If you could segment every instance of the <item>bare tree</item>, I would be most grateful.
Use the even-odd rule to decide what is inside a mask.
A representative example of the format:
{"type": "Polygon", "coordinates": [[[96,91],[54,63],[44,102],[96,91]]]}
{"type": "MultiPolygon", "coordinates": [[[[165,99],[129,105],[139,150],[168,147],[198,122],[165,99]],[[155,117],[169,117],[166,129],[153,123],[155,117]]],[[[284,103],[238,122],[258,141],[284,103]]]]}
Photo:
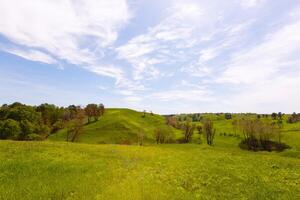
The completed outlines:
{"type": "Polygon", "coordinates": [[[81,110],[78,110],[76,114],[75,119],[70,122],[67,128],[67,136],[66,141],[68,141],[75,142],[78,138],[82,131],[82,129],[84,125],[85,114],[84,110],[80,109],[81,110]]]}
{"type": "Polygon", "coordinates": [[[162,143],[160,144],[164,143],[173,142],[174,140],[174,132],[170,131],[172,130],[162,128],[158,128],[154,130],[154,137],[155,139],[157,144],[162,143]]]}
{"type": "Polygon", "coordinates": [[[194,124],[190,124],[192,123],[188,121],[184,123],[183,127],[184,141],[185,143],[189,143],[190,142],[195,129],[195,125],[194,124]]]}
{"type": "Polygon", "coordinates": [[[204,132],[206,136],[206,140],[208,145],[213,145],[214,138],[216,131],[216,130],[215,128],[214,130],[213,123],[211,120],[207,119],[205,120],[204,121],[203,126],[204,132]]]}
{"type": "Polygon", "coordinates": [[[142,146],[144,145],[145,133],[141,130],[137,133],[138,143],[141,147],[142,146]]]}

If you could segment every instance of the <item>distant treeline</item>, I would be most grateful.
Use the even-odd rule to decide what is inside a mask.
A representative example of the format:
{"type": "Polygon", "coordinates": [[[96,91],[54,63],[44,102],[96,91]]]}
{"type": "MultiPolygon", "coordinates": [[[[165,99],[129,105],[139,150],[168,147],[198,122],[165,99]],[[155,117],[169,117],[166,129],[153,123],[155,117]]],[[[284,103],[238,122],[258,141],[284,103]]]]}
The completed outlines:
{"type": "Polygon", "coordinates": [[[74,141],[78,135],[82,127],[86,122],[89,123],[93,120],[98,120],[104,113],[105,109],[103,104],[89,104],[85,107],[71,105],[67,107],[59,107],[55,105],[46,103],[38,106],[31,106],[17,102],[12,104],[3,104],[0,108],[0,139],[27,140],[42,140],[47,138],[51,134],[68,126],[68,135],[71,141],[74,141]]]}
{"type": "Polygon", "coordinates": [[[180,122],[188,121],[195,122],[200,122],[207,117],[214,117],[221,120],[224,119],[232,119],[234,115],[235,116],[242,117],[248,117],[260,119],[261,118],[269,118],[274,120],[279,119],[283,119],[284,116],[288,116],[286,118],[287,123],[292,123],[299,122],[300,120],[300,113],[296,115],[295,111],[292,115],[287,115],[281,112],[275,113],[268,114],[245,113],[200,113],[180,114],[176,114],[164,115],[167,119],[170,118],[175,118],[180,122]]]}

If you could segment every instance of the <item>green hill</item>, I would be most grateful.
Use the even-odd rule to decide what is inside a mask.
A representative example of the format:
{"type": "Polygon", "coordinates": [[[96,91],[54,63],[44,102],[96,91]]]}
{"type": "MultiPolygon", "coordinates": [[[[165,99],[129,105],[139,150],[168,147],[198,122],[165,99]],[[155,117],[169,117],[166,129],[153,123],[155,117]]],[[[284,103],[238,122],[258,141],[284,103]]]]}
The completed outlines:
{"type": "MultiPolygon", "coordinates": [[[[105,114],[96,122],[85,125],[81,134],[78,139],[78,142],[87,143],[99,143],[97,144],[106,143],[137,143],[137,133],[143,132],[146,137],[145,141],[149,143],[155,142],[154,139],[153,134],[156,128],[160,128],[165,129],[168,131],[174,132],[175,135],[179,136],[180,132],[172,127],[166,125],[165,118],[162,116],[154,114],[152,115],[148,113],[143,118],[143,113],[128,109],[120,109],[115,108],[111,109],[106,109],[105,114]]],[[[54,134],[49,137],[50,140],[61,141],[66,140],[66,128],[54,134]]]]}

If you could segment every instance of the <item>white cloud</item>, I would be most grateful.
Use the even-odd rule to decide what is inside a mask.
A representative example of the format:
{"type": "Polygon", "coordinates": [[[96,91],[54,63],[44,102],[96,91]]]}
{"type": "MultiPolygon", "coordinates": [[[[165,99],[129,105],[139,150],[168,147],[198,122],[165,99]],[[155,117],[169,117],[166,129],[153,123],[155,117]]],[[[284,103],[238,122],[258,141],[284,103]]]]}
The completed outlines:
{"type": "Polygon", "coordinates": [[[111,76],[115,74],[119,77],[119,73],[112,72],[111,67],[108,69],[93,66],[101,63],[100,61],[104,54],[105,48],[111,46],[118,36],[118,31],[131,17],[126,0],[78,0],[74,1],[70,0],[45,0],[41,1],[29,0],[24,1],[12,0],[0,0],[0,33],[16,45],[19,45],[26,49],[27,53],[14,50],[12,53],[34,60],[38,57],[39,61],[43,61],[47,63],[51,62],[50,55],[56,59],[61,59],[73,64],[80,65],[84,65],[87,69],[98,74],[111,76]],[[44,53],[37,53],[37,49],[42,49],[44,53]]]}
{"type": "Polygon", "coordinates": [[[209,90],[201,89],[180,89],[182,90],[177,89],[175,90],[169,90],[161,92],[156,92],[149,95],[149,98],[162,101],[176,101],[180,100],[189,101],[210,101],[214,99],[211,92],[209,90]]]}
{"type": "Polygon", "coordinates": [[[125,97],[124,100],[129,103],[134,103],[139,102],[143,99],[142,98],[135,96],[127,96],[129,97],[125,97]]]}
{"type": "Polygon", "coordinates": [[[132,75],[134,80],[151,79],[165,75],[157,67],[158,64],[163,64],[171,61],[171,57],[175,56],[172,51],[182,48],[189,48],[195,45],[195,40],[191,37],[194,30],[196,19],[201,16],[201,11],[198,5],[193,3],[187,3],[177,3],[167,10],[168,16],[155,26],[149,28],[147,33],[136,36],[125,44],[116,49],[118,53],[119,58],[127,60],[133,68],[133,72],[132,75]]]}
{"type": "Polygon", "coordinates": [[[108,87],[100,85],[96,87],[99,89],[102,90],[107,90],[108,88],[108,87]]]}
{"type": "Polygon", "coordinates": [[[287,73],[291,71],[300,70],[300,60],[298,56],[300,52],[300,18],[298,21],[290,24],[286,25],[276,32],[270,34],[266,37],[265,41],[249,50],[249,49],[237,53],[232,56],[232,59],[224,72],[222,76],[219,80],[222,82],[239,83],[245,83],[250,84],[255,83],[258,81],[270,80],[277,75],[284,73],[287,73]]]}
{"type": "Polygon", "coordinates": [[[121,81],[122,80],[124,75],[123,76],[123,71],[119,68],[115,66],[111,65],[100,66],[88,65],[87,66],[83,66],[83,68],[85,68],[90,71],[96,74],[110,77],[115,78],[117,82],[121,81]]]}
{"type": "Polygon", "coordinates": [[[57,60],[56,60],[51,56],[40,51],[36,50],[28,50],[10,49],[1,49],[15,55],[19,56],[28,60],[36,61],[44,63],[51,64],[57,63],[57,60]]]}
{"type": "Polygon", "coordinates": [[[266,0],[239,0],[241,1],[241,5],[244,7],[249,8],[250,7],[254,7],[264,2],[266,0]]]}

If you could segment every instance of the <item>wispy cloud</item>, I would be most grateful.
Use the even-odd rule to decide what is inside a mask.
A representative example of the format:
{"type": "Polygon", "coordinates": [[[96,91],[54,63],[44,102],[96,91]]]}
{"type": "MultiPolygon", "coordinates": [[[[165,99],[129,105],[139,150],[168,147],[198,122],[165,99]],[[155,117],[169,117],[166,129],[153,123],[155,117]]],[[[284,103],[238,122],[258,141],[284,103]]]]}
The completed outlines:
{"type": "Polygon", "coordinates": [[[37,50],[28,50],[12,49],[8,49],[2,48],[1,50],[5,51],[12,54],[19,56],[28,60],[36,61],[48,64],[54,64],[58,61],[51,56],[47,54],[37,50]]]}
{"type": "Polygon", "coordinates": [[[38,1],[30,0],[26,1],[8,0],[2,0],[0,3],[0,33],[6,37],[16,45],[19,45],[24,50],[10,49],[7,51],[24,58],[47,63],[53,63],[54,60],[64,60],[72,64],[80,65],[89,70],[98,74],[119,78],[120,74],[115,68],[110,67],[94,67],[102,64],[101,60],[105,54],[106,48],[113,44],[116,40],[118,36],[118,31],[131,17],[126,0],[112,0],[108,1],[86,0],[73,1],[69,0],[62,1],[58,0],[52,0],[38,1]],[[43,52],[36,50],[41,48],[43,52]]]}
{"type": "Polygon", "coordinates": [[[149,95],[149,98],[158,100],[163,101],[178,101],[182,100],[187,101],[206,101],[204,102],[210,101],[214,99],[211,92],[206,90],[200,89],[187,89],[189,90],[184,89],[180,90],[179,89],[177,90],[172,90],[160,92],[156,92],[149,95]]]}

